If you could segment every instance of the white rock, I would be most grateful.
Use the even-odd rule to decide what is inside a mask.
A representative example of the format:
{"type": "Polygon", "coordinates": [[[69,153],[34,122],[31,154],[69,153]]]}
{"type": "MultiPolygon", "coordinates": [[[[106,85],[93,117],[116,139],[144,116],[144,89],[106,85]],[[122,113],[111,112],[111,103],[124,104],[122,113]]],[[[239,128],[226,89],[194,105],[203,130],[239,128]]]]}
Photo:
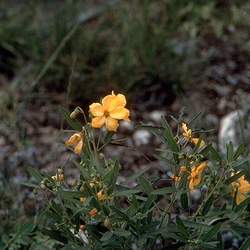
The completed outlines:
{"type": "Polygon", "coordinates": [[[193,190],[192,190],[190,194],[192,198],[194,201],[198,201],[201,197],[201,191],[199,189],[195,189],[193,190]]]}
{"type": "Polygon", "coordinates": [[[134,126],[133,122],[129,121],[124,121],[126,120],[122,121],[121,120],[119,127],[120,125],[120,129],[123,131],[133,131],[134,127],[134,126]]]}
{"type": "Polygon", "coordinates": [[[151,136],[150,132],[148,130],[144,129],[140,129],[136,131],[135,132],[133,135],[133,139],[135,143],[136,146],[146,145],[149,144],[151,136]]]}
{"type": "Polygon", "coordinates": [[[218,140],[219,138],[219,148],[222,152],[226,152],[226,143],[227,145],[230,141],[234,146],[238,146],[241,142],[240,141],[241,139],[239,134],[240,132],[240,120],[243,116],[243,112],[241,110],[237,110],[230,113],[222,118],[220,124],[219,135],[218,140]]]}
{"type": "Polygon", "coordinates": [[[153,121],[157,123],[159,123],[161,121],[162,117],[166,116],[165,115],[165,112],[163,111],[155,110],[149,113],[149,118],[153,121]]]}

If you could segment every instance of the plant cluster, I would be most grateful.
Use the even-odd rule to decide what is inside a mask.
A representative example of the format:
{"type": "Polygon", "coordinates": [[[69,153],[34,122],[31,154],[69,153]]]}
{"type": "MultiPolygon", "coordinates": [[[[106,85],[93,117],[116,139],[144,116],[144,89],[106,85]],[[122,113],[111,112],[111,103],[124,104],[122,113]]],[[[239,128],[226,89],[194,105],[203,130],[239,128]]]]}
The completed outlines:
{"type": "Polygon", "coordinates": [[[52,241],[55,248],[72,249],[163,249],[224,249],[223,233],[230,231],[237,237],[244,240],[240,249],[250,249],[250,237],[249,208],[250,198],[247,194],[250,190],[249,175],[249,164],[246,150],[241,146],[235,150],[232,144],[227,144],[227,154],[223,155],[216,150],[213,145],[204,140],[201,136],[201,131],[191,129],[194,120],[185,123],[180,119],[175,119],[178,130],[174,133],[164,117],[161,126],[155,127],[142,124],[163,142],[164,147],[159,151],[158,157],[164,162],[163,167],[169,176],[164,179],[159,175],[147,175],[148,169],[140,171],[130,178],[136,180],[137,186],[132,186],[127,182],[119,183],[118,179],[120,167],[118,160],[112,159],[107,159],[103,153],[103,148],[110,143],[116,143],[113,137],[119,126],[120,120],[130,120],[130,113],[126,106],[126,99],[124,95],[112,93],[102,99],[100,103],[94,103],[89,106],[89,116],[78,106],[71,114],[64,112],[65,118],[75,131],[65,143],[80,159],[74,163],[79,170],[79,176],[73,185],[67,184],[67,177],[64,173],[64,169],[60,167],[53,176],[31,169],[31,173],[36,180],[36,190],[40,190],[47,196],[46,207],[37,219],[36,225],[42,233],[52,241]],[[192,197],[200,189],[200,196],[197,201],[192,197]],[[160,188],[158,182],[164,183],[160,188]]]}

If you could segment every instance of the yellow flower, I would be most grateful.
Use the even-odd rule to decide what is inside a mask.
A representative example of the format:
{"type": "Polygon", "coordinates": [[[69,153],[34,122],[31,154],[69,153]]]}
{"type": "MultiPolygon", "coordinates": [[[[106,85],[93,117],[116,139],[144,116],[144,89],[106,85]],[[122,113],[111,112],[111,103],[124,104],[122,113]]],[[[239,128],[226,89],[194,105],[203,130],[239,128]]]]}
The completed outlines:
{"type": "Polygon", "coordinates": [[[89,213],[89,214],[91,217],[95,217],[97,214],[98,210],[95,208],[93,208],[89,213]]]}
{"type": "Polygon", "coordinates": [[[74,152],[79,155],[80,155],[84,145],[84,138],[83,133],[79,132],[74,134],[65,142],[66,147],[67,146],[73,146],[74,148],[74,152]]]}
{"type": "Polygon", "coordinates": [[[207,162],[202,162],[202,163],[192,168],[191,172],[189,172],[185,166],[181,166],[180,171],[178,176],[175,176],[171,178],[176,182],[179,182],[182,174],[185,172],[188,172],[189,176],[188,177],[189,185],[189,189],[191,190],[195,189],[195,187],[199,185],[201,181],[202,177],[202,174],[207,167],[207,162]]]}
{"type": "Polygon", "coordinates": [[[106,197],[106,196],[103,190],[102,190],[98,192],[97,195],[98,200],[101,202],[105,201],[106,197]]]}
{"type": "Polygon", "coordinates": [[[64,174],[57,174],[51,177],[54,181],[56,181],[63,182],[64,180],[64,174]]]}
{"type": "Polygon", "coordinates": [[[186,141],[189,141],[196,145],[199,143],[199,147],[201,148],[201,147],[205,146],[205,142],[202,139],[193,137],[192,132],[193,131],[189,128],[188,128],[186,123],[182,123],[181,127],[182,127],[183,132],[182,134],[186,141]]]}
{"type": "Polygon", "coordinates": [[[233,196],[236,191],[236,204],[239,204],[244,201],[247,197],[247,193],[249,193],[250,191],[250,183],[243,177],[245,176],[241,176],[239,179],[232,183],[233,189],[233,196]]]}
{"type": "Polygon", "coordinates": [[[84,197],[80,197],[80,203],[83,204],[86,200],[86,198],[84,197]]]}
{"type": "Polygon", "coordinates": [[[181,175],[188,170],[187,169],[185,166],[181,166],[179,171],[179,175],[177,176],[173,176],[172,178],[175,182],[179,182],[181,178],[181,175]]]}
{"type": "Polygon", "coordinates": [[[201,181],[202,177],[202,175],[204,171],[207,167],[207,162],[204,162],[194,167],[191,171],[191,172],[189,180],[189,189],[191,190],[195,189],[195,187],[199,185],[201,181]]]}
{"type": "Polygon", "coordinates": [[[111,95],[108,95],[103,98],[101,103],[94,103],[89,106],[90,112],[93,116],[92,122],[91,124],[93,128],[100,128],[104,126],[105,125],[108,131],[112,131],[116,132],[119,125],[118,121],[121,120],[129,120],[129,116],[130,114],[129,110],[125,108],[126,104],[126,99],[124,95],[120,94],[115,95],[113,91],[111,95]]]}
{"type": "Polygon", "coordinates": [[[188,128],[186,123],[182,123],[181,128],[182,126],[183,134],[184,138],[188,141],[190,141],[192,138],[192,130],[188,128]]]}

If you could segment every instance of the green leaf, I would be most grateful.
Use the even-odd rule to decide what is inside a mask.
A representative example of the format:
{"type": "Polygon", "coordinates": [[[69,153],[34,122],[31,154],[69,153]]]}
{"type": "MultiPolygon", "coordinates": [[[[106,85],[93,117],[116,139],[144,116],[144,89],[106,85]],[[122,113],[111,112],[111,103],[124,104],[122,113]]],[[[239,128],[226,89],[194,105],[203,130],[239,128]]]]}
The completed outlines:
{"type": "Polygon", "coordinates": [[[148,181],[148,180],[141,176],[139,179],[140,187],[141,185],[142,191],[143,191],[148,194],[152,192],[153,191],[153,187],[151,183],[151,182],[148,181]]]}
{"type": "Polygon", "coordinates": [[[210,143],[209,145],[207,145],[201,149],[199,148],[198,147],[199,151],[199,154],[203,155],[205,157],[209,154],[211,145],[210,143]]]}
{"type": "Polygon", "coordinates": [[[227,160],[230,164],[233,160],[234,154],[233,149],[233,145],[231,141],[226,147],[227,147],[227,160]]]}
{"type": "Polygon", "coordinates": [[[209,211],[213,203],[213,195],[211,195],[207,201],[206,201],[202,210],[202,215],[206,215],[209,211]]]}
{"type": "Polygon", "coordinates": [[[132,234],[128,231],[123,229],[116,229],[114,232],[114,234],[120,237],[125,237],[126,238],[130,236],[132,234]]]}
{"type": "Polygon", "coordinates": [[[244,175],[244,171],[242,171],[238,173],[233,175],[234,176],[229,177],[225,182],[226,185],[228,185],[237,180],[243,175],[244,175]]]}
{"type": "Polygon", "coordinates": [[[132,228],[136,230],[136,225],[127,214],[123,212],[114,206],[110,206],[111,210],[123,220],[127,222],[132,228]]]}
{"type": "Polygon", "coordinates": [[[109,190],[114,190],[116,182],[119,172],[120,167],[118,162],[116,160],[113,165],[106,175],[105,175],[103,179],[105,184],[108,186],[109,190]]]}
{"type": "Polygon", "coordinates": [[[75,191],[60,191],[58,192],[63,198],[68,199],[78,199],[82,196],[83,196],[81,192],[75,191]]]}
{"type": "Polygon", "coordinates": [[[180,197],[181,205],[183,209],[187,209],[189,206],[188,201],[188,197],[187,193],[182,193],[180,197]]]}
{"type": "Polygon", "coordinates": [[[233,156],[233,160],[237,160],[239,156],[243,154],[245,150],[245,148],[243,144],[241,144],[237,149],[233,156]]]}
{"type": "Polygon", "coordinates": [[[181,178],[179,183],[178,184],[179,189],[184,189],[185,191],[188,183],[188,180],[189,176],[188,172],[185,171],[185,172],[181,174],[181,178]]]}
{"type": "Polygon", "coordinates": [[[77,121],[70,118],[70,112],[65,109],[66,108],[60,107],[59,106],[59,111],[68,124],[71,128],[78,131],[82,131],[82,127],[81,123],[77,121]]]}
{"type": "Polygon", "coordinates": [[[139,193],[141,191],[138,189],[127,189],[129,190],[116,191],[114,192],[114,196],[131,196],[131,195],[139,193]]]}
{"type": "Polygon", "coordinates": [[[244,167],[248,167],[249,159],[244,159],[240,160],[234,163],[233,166],[236,172],[237,171],[243,169],[243,164],[244,166],[244,167]]]}
{"type": "Polygon", "coordinates": [[[177,229],[178,227],[180,234],[181,232],[181,236],[186,240],[189,239],[189,235],[190,236],[188,231],[186,227],[182,221],[179,217],[176,217],[177,229]]]}
{"type": "Polygon", "coordinates": [[[100,240],[103,241],[108,241],[112,238],[113,234],[113,233],[109,231],[105,233],[104,233],[100,240]]]}
{"type": "Polygon", "coordinates": [[[218,240],[217,245],[217,250],[224,250],[224,244],[223,239],[220,233],[219,235],[218,233],[217,238],[217,242],[218,240]]]}
{"type": "Polygon", "coordinates": [[[221,161],[222,159],[220,155],[214,148],[211,144],[210,147],[210,151],[212,159],[217,161],[221,161]]]}
{"type": "Polygon", "coordinates": [[[219,224],[214,225],[209,231],[204,234],[203,235],[201,238],[202,240],[207,241],[207,242],[212,240],[214,236],[215,238],[215,235],[217,239],[217,235],[220,230],[221,226],[221,223],[217,223],[219,224]]]}
{"type": "Polygon", "coordinates": [[[178,163],[179,162],[178,155],[180,151],[180,150],[175,138],[169,125],[165,119],[164,118],[162,124],[164,128],[163,133],[163,135],[169,147],[173,153],[174,160],[178,163]]]}
{"type": "Polygon", "coordinates": [[[73,161],[73,163],[80,171],[84,180],[89,180],[90,178],[90,177],[87,171],[86,170],[84,165],[82,165],[75,161],[73,161]]]}
{"type": "Polygon", "coordinates": [[[126,178],[130,181],[135,180],[141,176],[150,169],[150,167],[146,167],[146,168],[139,171],[134,174],[128,178],[126,178]]]}
{"type": "Polygon", "coordinates": [[[243,243],[240,248],[239,250],[249,250],[250,248],[250,237],[248,237],[243,243]]]}
{"type": "Polygon", "coordinates": [[[151,194],[158,195],[162,195],[174,193],[176,192],[176,188],[174,187],[167,187],[163,188],[157,189],[151,192],[151,194]]]}
{"type": "Polygon", "coordinates": [[[156,196],[154,195],[150,195],[147,200],[144,204],[142,211],[142,213],[146,213],[150,210],[148,209],[151,209],[152,205],[156,199],[156,196]]]}
{"type": "Polygon", "coordinates": [[[38,185],[33,183],[27,182],[22,182],[21,185],[28,187],[34,188],[38,188],[40,186],[38,185]]]}
{"type": "Polygon", "coordinates": [[[44,179],[43,175],[37,170],[36,169],[31,167],[27,167],[27,169],[30,175],[36,179],[39,183],[44,179]]]}
{"type": "Polygon", "coordinates": [[[243,234],[250,235],[250,228],[242,225],[237,224],[233,222],[231,222],[230,225],[231,229],[238,234],[243,234]]]}
{"type": "Polygon", "coordinates": [[[235,206],[234,210],[235,212],[239,212],[241,210],[245,209],[248,205],[250,202],[250,197],[248,197],[248,198],[241,202],[239,205],[235,206]]]}

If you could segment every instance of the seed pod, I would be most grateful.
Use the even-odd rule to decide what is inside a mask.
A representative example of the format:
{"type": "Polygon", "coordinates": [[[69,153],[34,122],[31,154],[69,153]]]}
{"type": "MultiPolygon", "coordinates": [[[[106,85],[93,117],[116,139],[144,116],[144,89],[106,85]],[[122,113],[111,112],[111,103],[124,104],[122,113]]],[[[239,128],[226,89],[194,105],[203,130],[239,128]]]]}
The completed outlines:
{"type": "Polygon", "coordinates": [[[106,217],[103,223],[106,228],[111,229],[111,223],[109,218],[107,217],[106,217]]]}
{"type": "Polygon", "coordinates": [[[84,112],[80,107],[76,107],[74,111],[70,114],[70,118],[73,119],[75,119],[80,118],[78,117],[82,114],[84,114],[84,112]]]}

